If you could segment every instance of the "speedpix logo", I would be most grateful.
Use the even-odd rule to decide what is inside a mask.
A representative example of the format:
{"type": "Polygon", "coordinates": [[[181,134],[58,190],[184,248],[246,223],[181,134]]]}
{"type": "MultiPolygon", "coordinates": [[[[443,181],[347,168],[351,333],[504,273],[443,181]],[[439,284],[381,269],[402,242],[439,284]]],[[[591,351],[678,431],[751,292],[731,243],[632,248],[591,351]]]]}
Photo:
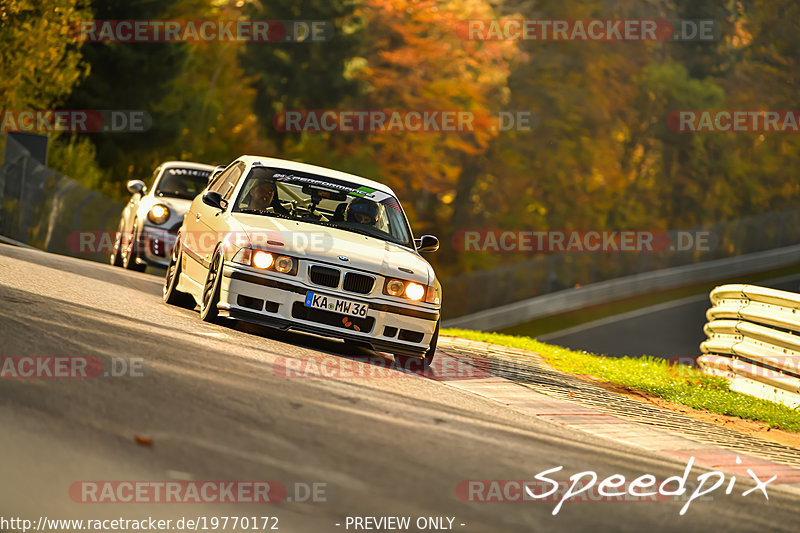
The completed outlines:
{"type": "MultiPolygon", "coordinates": [[[[616,474],[601,479],[596,472],[589,470],[577,473],[564,480],[553,479],[551,475],[564,469],[563,465],[537,473],[532,480],[464,480],[457,485],[456,494],[461,501],[468,502],[557,502],[551,513],[556,516],[567,501],[605,501],[609,502],[662,501],[687,496],[679,514],[684,515],[695,500],[710,496],[720,489],[730,496],[736,487],[737,478],[732,474],[729,480],[722,471],[714,471],[698,474],[695,483],[690,483],[689,479],[695,459],[690,457],[682,474],[659,480],[652,474],[644,474],[628,482],[624,475],[616,474]]],[[[767,485],[776,480],[778,476],[754,472],[750,467],[745,471],[756,485],[741,492],[742,497],[759,492],[768,500],[767,485]]],[[[737,463],[741,464],[741,459],[737,456],[737,463]]]]}

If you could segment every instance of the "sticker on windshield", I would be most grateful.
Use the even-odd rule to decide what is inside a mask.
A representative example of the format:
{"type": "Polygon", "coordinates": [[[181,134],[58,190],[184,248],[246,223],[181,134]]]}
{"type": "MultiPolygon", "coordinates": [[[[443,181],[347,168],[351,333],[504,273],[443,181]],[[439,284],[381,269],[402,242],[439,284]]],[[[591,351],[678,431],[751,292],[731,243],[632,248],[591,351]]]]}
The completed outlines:
{"type": "Polygon", "coordinates": [[[388,199],[393,198],[390,194],[364,186],[356,188],[331,182],[290,174],[275,173],[272,177],[279,181],[297,183],[302,183],[330,189],[335,189],[344,192],[349,195],[365,198],[375,202],[380,203],[388,199]]]}
{"type": "Polygon", "coordinates": [[[207,177],[212,173],[209,171],[197,169],[171,168],[166,170],[169,174],[181,176],[181,175],[194,176],[207,177]]]}

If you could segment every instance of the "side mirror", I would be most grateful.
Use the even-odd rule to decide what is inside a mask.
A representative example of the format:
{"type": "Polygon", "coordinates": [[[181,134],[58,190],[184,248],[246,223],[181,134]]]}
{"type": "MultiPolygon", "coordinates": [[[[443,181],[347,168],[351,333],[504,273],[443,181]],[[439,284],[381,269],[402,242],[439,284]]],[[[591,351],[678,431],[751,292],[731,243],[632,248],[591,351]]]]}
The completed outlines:
{"type": "Polygon", "coordinates": [[[202,200],[205,204],[218,209],[223,210],[227,207],[227,201],[223,199],[221,193],[214,191],[208,191],[202,196],[202,200]]]}
{"type": "Polygon", "coordinates": [[[146,188],[144,182],[140,180],[136,179],[132,179],[128,181],[126,186],[128,191],[132,194],[143,194],[146,188]]]}
{"type": "Polygon", "coordinates": [[[434,252],[438,250],[440,245],[438,238],[432,235],[422,235],[420,239],[415,239],[415,246],[418,252],[434,252]]]}

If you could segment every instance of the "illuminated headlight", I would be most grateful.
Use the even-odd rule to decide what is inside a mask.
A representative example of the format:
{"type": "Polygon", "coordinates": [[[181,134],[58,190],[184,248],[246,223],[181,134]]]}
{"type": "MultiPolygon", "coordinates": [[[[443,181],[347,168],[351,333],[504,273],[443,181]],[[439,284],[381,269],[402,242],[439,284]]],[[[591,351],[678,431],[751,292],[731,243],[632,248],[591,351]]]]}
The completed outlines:
{"type": "Polygon", "coordinates": [[[424,286],[413,282],[409,282],[405,288],[405,293],[406,297],[414,301],[420,301],[425,296],[426,290],[424,286]]]}
{"type": "Polygon", "coordinates": [[[278,256],[274,263],[274,267],[275,271],[286,274],[291,272],[294,267],[294,261],[291,257],[283,256],[278,256]]]}
{"type": "Polygon", "coordinates": [[[388,280],[385,286],[385,293],[392,296],[402,296],[405,290],[405,283],[399,280],[392,279],[388,280]]]}
{"type": "Polygon", "coordinates": [[[259,250],[252,253],[252,266],[261,269],[267,269],[271,267],[274,259],[271,253],[259,250]]]}
{"type": "Polygon", "coordinates": [[[169,208],[165,205],[161,204],[155,204],[148,213],[148,218],[152,223],[160,225],[164,223],[168,220],[170,216],[170,212],[169,208]]]}
{"type": "Polygon", "coordinates": [[[387,280],[384,286],[384,294],[397,297],[402,297],[414,301],[422,301],[430,293],[429,288],[418,283],[396,279],[387,279],[387,280]]]}
{"type": "Polygon", "coordinates": [[[255,250],[246,247],[239,250],[234,256],[232,262],[255,267],[262,270],[270,270],[284,274],[297,275],[297,260],[291,257],[282,255],[276,256],[269,252],[261,250],[255,250]]]}

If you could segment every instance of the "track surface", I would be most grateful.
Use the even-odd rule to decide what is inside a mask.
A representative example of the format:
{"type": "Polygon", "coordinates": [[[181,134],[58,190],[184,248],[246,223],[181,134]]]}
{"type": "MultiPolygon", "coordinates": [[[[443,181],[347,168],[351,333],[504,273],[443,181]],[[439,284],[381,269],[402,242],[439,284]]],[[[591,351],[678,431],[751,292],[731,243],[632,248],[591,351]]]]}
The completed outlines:
{"type": "MultiPolygon", "coordinates": [[[[555,503],[466,503],[456,496],[458,482],[469,479],[530,479],[539,472],[563,465],[560,479],[590,469],[602,477],[620,473],[630,480],[648,472],[659,479],[682,474],[686,465],[525,415],[506,406],[423,377],[392,370],[393,378],[286,379],[272,368],[277,359],[328,354],[357,361],[376,355],[368,351],[353,351],[334,341],[255,328],[206,325],[195,312],[168,307],[160,300],[161,278],[0,244],[0,356],[59,355],[100,357],[109,369],[111,357],[142,358],[143,376],[87,379],[0,379],[0,516],[67,518],[123,518],[238,515],[279,516],[281,531],[345,531],[346,516],[451,516],[456,530],[477,532],[608,531],[796,531],[800,498],[792,492],[770,486],[768,503],[760,494],[719,496],[694,503],[685,516],[678,516],[683,501],[641,503],[567,501],[557,516],[551,514],[555,503]],[[276,480],[293,489],[295,483],[326,483],[325,502],[259,505],[75,504],[67,490],[79,480],[276,480]],[[134,434],[154,439],[151,447],[136,444],[134,434]]],[[[737,483],[752,487],[744,474],[737,483]]]]}
{"type": "MultiPolygon", "coordinates": [[[[560,331],[540,336],[542,341],[576,349],[618,357],[648,355],[669,359],[695,358],[700,354],[699,345],[706,338],[702,328],[706,321],[706,312],[711,305],[707,293],[661,304],[591,322],[560,331]]],[[[758,284],[764,286],[786,291],[797,292],[800,281],[800,275],[758,284]]]]}

